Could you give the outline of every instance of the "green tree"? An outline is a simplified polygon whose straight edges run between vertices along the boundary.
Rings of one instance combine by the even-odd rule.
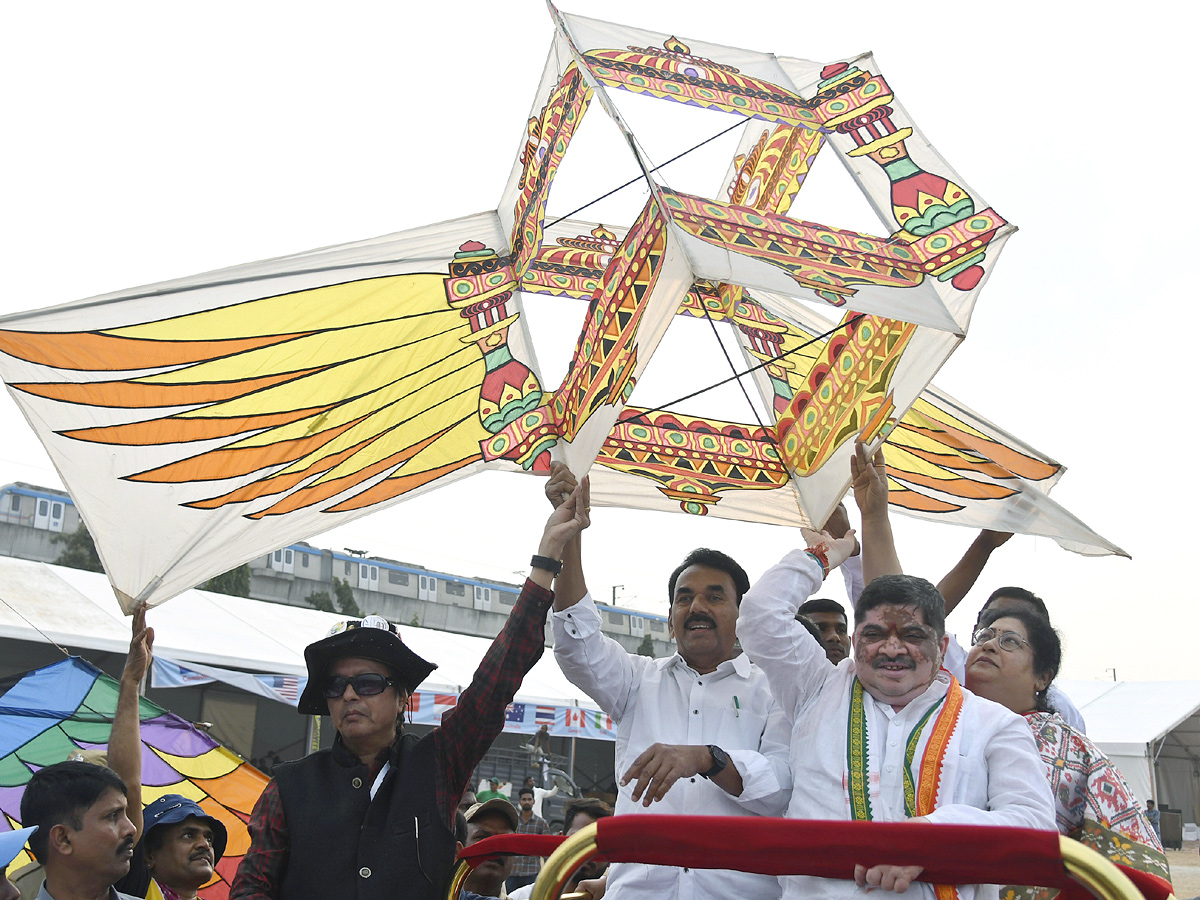
[[[244,564],[220,575],[215,576],[202,584],[200,589],[246,598],[250,598],[250,569],[248,564]]]
[[[637,654],[653,658],[655,654],[654,651],[654,643],[651,635],[647,632],[644,636],[642,641],[637,650]]]
[[[318,591],[310,594],[304,598],[305,602],[315,609],[328,612],[334,612],[333,602],[328,591]]]
[[[51,538],[53,543],[63,543],[65,547],[54,561],[55,565],[63,566],[103,573],[104,569],[97,552],[93,539],[82,520],[77,529],[69,534],[57,534]]]
[[[364,614],[355,601],[353,591],[349,583],[335,576],[333,582],[335,598],[338,610],[343,614],[355,618],[362,618]]]

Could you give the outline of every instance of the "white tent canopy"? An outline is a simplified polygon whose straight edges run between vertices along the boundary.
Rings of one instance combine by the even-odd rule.
[[[177,601],[151,610],[147,621],[155,628],[155,654],[179,662],[291,675],[306,674],[302,650],[308,644],[325,636],[332,624],[346,616],[192,589]],[[48,639],[61,645],[124,654],[130,639],[130,619],[124,615],[104,574],[0,556],[0,637],[43,643]],[[440,666],[422,683],[421,690],[458,694],[468,683],[491,642],[487,639],[401,625],[400,636],[416,653]],[[515,699],[523,702],[597,709],[596,705],[569,684],[547,651],[525,678]]]
[[[1200,681],[1144,682],[1058,681],[1058,685],[1081,710],[1087,723],[1088,734],[1120,769],[1140,802],[1153,797],[1159,802],[1182,810],[1184,822],[1200,822]]]

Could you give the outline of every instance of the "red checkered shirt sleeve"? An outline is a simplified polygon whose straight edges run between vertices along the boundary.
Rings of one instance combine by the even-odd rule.
[[[462,693],[455,708],[443,715],[442,723],[434,735],[438,763],[437,800],[447,825],[452,831],[457,804],[475,768],[503,728],[506,707],[512,702],[524,676],[542,655],[544,648],[546,615],[553,601],[553,592],[527,580],[508,620],[489,648],[475,673],[471,683]]]
[[[289,853],[290,842],[277,782],[273,779],[267,784],[254,807],[248,825],[251,841],[237,870],[230,892],[230,900],[265,900],[280,897],[282,879]]]

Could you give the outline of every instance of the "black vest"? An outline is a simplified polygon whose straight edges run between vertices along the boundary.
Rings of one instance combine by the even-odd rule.
[[[391,767],[372,801],[370,770],[341,747],[276,767],[275,774],[291,844],[282,886],[282,900],[317,898],[327,900],[440,900],[444,895],[453,871],[456,841],[439,812],[436,794],[437,769],[432,734],[423,739],[405,733],[391,751]]]

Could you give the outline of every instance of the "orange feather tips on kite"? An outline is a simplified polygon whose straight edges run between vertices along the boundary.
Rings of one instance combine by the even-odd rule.
[[[885,448],[896,510],[965,525],[1044,535],[1081,554],[1123,553],[1048,497],[1063,467],[930,386],[930,380],[966,335],[975,303],[1014,228],[934,151],[870,56],[826,63],[762,54],[565,15],[551,7],[557,34],[531,115],[507,187],[494,211],[362,243],[320,250],[163,285],[0,319],[0,373],[46,447],[89,525],[114,586],[127,603],[156,603],[255,556],[486,469],[542,473],[553,457],[592,477],[593,503],[792,525],[823,521],[845,494],[854,441]],[[708,319],[738,340],[748,392],[744,423],[706,415],[702,399],[687,413],[628,405],[662,338],[677,317]],[[740,141],[719,191],[709,197],[672,190],[663,182],[613,101],[615,92],[743,116]],[[546,220],[552,186],[587,113],[609,117],[634,155],[649,193],[639,215],[624,224]],[[803,187],[820,152],[839,156],[881,222],[876,235],[803,219]],[[562,384],[549,384],[539,367],[524,301],[527,293],[588,306]]]

